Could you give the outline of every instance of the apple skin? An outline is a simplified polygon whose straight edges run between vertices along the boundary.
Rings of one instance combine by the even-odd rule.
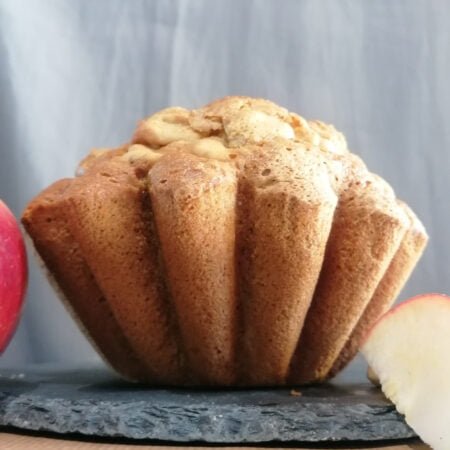
[[[444,294],[430,293],[416,296],[398,305],[381,317],[368,334],[361,348],[362,353],[378,379],[384,393],[395,405],[399,413],[404,415],[406,421],[422,440],[436,450],[450,450],[450,360],[448,356],[450,352],[450,297]]]
[[[377,327],[378,324],[384,321],[388,317],[405,307],[414,302],[419,301],[425,300],[432,298],[436,298],[450,302],[450,296],[440,293],[428,293],[424,294],[420,294],[410,298],[394,306],[379,318],[371,328],[367,334],[360,347],[361,349],[364,345],[369,339],[372,333]]]
[[[23,237],[17,221],[14,216],[5,204],[0,199],[0,354],[5,350],[16,329],[19,320],[27,285],[28,273],[26,252]]]

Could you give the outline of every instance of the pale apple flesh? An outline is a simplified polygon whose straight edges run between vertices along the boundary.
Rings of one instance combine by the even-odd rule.
[[[382,317],[372,329],[361,349],[370,366],[380,381],[383,392],[396,406],[398,411],[405,416],[406,421],[422,440],[436,449],[450,449],[450,297],[439,294],[428,294],[413,298],[399,305]]]
[[[25,247],[21,231],[15,218],[11,212],[4,203],[0,200],[0,352],[3,352],[13,335],[19,320],[27,283],[27,263]]]

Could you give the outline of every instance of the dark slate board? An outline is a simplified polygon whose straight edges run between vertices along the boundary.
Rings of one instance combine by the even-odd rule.
[[[61,433],[79,433],[92,436],[161,440],[172,442],[238,443],[285,442],[301,441],[306,442],[359,440],[365,441],[408,438],[416,436],[379,390],[367,383],[333,384],[299,389],[301,396],[292,395],[290,389],[218,390],[154,389],[123,382],[104,369],[61,371],[42,368],[33,368],[23,372],[0,369],[0,425],[17,427],[28,430],[40,430]]]

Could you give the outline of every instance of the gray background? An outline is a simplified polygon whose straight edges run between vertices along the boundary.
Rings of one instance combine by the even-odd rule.
[[[114,146],[128,139],[138,119],[168,105],[195,107],[222,95],[237,94],[267,97],[305,116],[333,123],[347,135],[350,147],[362,156],[371,169],[385,177],[393,186],[399,197],[407,201],[424,221],[431,238],[426,254],[400,297],[431,291],[450,292],[449,177],[450,157],[450,2],[423,0],[350,1],[336,0],[266,0],[256,1],[180,0],[95,0],[0,0],[0,195],[18,215],[31,197],[57,178],[72,175],[78,160],[93,146]],[[0,362],[4,366],[35,362],[58,361],[73,364],[97,358],[53,293],[32,258],[27,303],[19,330]]]

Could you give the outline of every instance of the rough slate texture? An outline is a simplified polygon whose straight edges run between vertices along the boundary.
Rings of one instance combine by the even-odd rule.
[[[105,370],[54,371],[47,369],[35,369],[24,373],[2,370],[0,374],[0,425],[8,425],[30,430],[42,430],[60,433],[79,433],[87,435],[161,440],[176,442],[201,441],[211,443],[251,443],[275,441],[299,441],[310,442],[323,441],[396,439],[416,436],[392,406],[379,391],[367,384],[328,385],[301,389],[301,396],[292,396],[289,389],[238,390],[215,390],[153,389],[122,382]]]

